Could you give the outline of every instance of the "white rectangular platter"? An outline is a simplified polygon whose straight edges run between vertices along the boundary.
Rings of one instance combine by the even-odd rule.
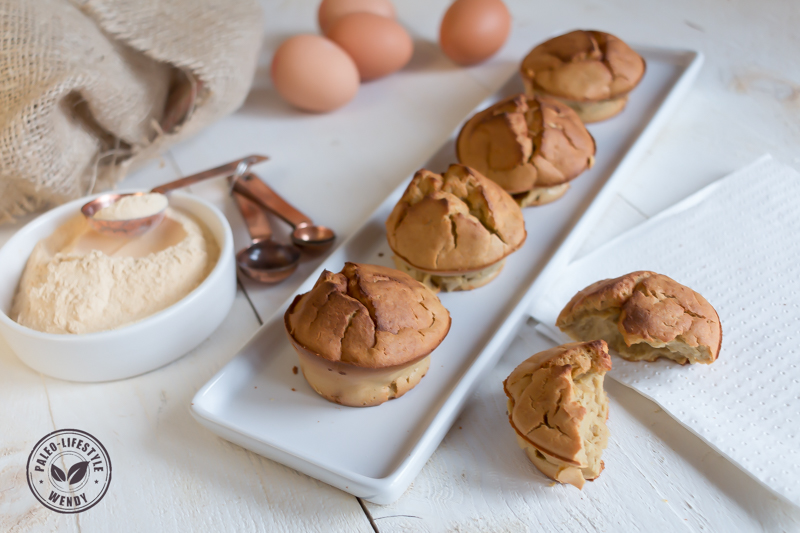
[[[449,335],[432,356],[430,370],[418,386],[401,398],[372,408],[351,408],[330,403],[316,394],[293,368],[300,365],[285,333],[282,318],[290,299],[274,312],[247,345],[196,394],[190,407],[196,420],[223,438],[350,493],[378,504],[389,504],[401,496],[431,456],[454,421],[476,383],[505,351],[541,283],[534,283],[544,267],[555,270],[566,263],[607,208],[630,169],[635,165],[696,78],[703,60],[699,52],[636,47],[647,62],[647,74],[632,94],[626,110],[616,118],[589,127],[597,143],[596,166],[573,181],[569,193],[553,204],[524,210],[528,238],[523,248],[510,256],[501,275],[488,285],[474,291],[439,295],[453,318]],[[392,265],[391,252],[385,239],[384,222],[408,184],[409,177],[385,200],[355,233],[345,240],[299,288],[298,293],[309,291],[323,269],[338,272],[346,261]],[[424,167],[439,172],[455,161],[453,142],[459,126],[452,137]],[[500,99],[523,91],[517,75],[475,109],[482,109]]]

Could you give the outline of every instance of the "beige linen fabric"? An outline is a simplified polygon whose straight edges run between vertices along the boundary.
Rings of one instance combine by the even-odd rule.
[[[236,109],[243,102],[252,81],[261,40],[262,18],[257,0],[0,0],[0,197],[0,223],[112,186],[133,166]]]

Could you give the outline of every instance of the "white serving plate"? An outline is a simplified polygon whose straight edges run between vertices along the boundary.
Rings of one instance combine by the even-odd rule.
[[[285,302],[237,355],[197,392],[192,402],[192,414],[199,422],[222,437],[350,493],[381,505],[395,501],[408,487],[440,443],[483,373],[497,361],[511,340],[533,297],[533,284],[545,264],[554,269],[572,255],[609,204],[631,167],[637,162],[696,78],[703,60],[699,52],[636,47],[648,62],[646,76],[631,96],[627,109],[619,116],[589,128],[597,143],[596,166],[573,182],[570,192],[551,205],[524,210],[528,238],[523,248],[509,257],[502,274],[487,286],[467,293],[440,294],[441,300],[451,313],[453,325],[447,338],[433,354],[429,372],[417,387],[401,398],[376,407],[352,408],[335,405],[318,396],[292,368],[300,365],[285,333],[282,316],[292,299]],[[339,271],[346,261],[392,265],[391,252],[385,239],[384,222],[409,182],[410,176],[388,197],[354,234],[341,244],[299,288],[298,293],[309,291],[323,269]],[[460,128],[424,168],[442,172],[455,158],[453,141]],[[480,110],[500,99],[524,90],[516,74],[503,88],[475,108]]]
[[[232,232],[226,218],[219,209],[201,198],[180,192],[170,193],[170,204],[195,216],[207,226],[220,248],[220,259],[204,281],[184,298],[163,310],[133,324],[109,331],[78,335],[65,335],[39,332],[21,325],[8,317],[19,280],[34,246],[79,212],[81,206],[98,195],[78,199],[42,214],[17,232],[0,250],[0,332],[20,360],[35,370],[50,376],[70,381],[95,382],[122,379],[148,372],[174,361],[200,344],[223,322],[232,305],[237,291]],[[119,191],[123,193],[140,191]]]

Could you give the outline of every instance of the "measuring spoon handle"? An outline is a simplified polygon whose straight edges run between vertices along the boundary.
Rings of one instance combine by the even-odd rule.
[[[248,167],[270,159],[266,156],[260,155],[252,155],[208,170],[207,170],[164,184],[153,189],[151,192],[163,194],[176,189],[192,185],[205,180],[216,177],[233,174],[237,169],[240,163],[245,163]]]
[[[234,183],[234,191],[239,192],[258,203],[263,207],[270,210],[295,228],[312,225],[312,220],[288,203],[256,175],[252,173],[248,173]]]
[[[239,210],[243,217],[249,234],[253,243],[271,239],[272,234],[271,227],[265,212],[259,205],[238,192],[233,191],[232,196]]]

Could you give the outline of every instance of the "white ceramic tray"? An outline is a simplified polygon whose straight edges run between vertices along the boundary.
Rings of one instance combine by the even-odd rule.
[[[486,287],[464,293],[441,294],[441,301],[451,311],[452,327],[446,339],[433,354],[430,370],[417,387],[401,398],[372,408],[348,408],[331,403],[318,396],[293,369],[299,363],[284,331],[282,316],[291,299],[279,307],[235,358],[224,367],[194,396],[191,409],[196,420],[222,437],[350,493],[381,505],[393,502],[405,491],[440,443],[483,373],[497,361],[511,340],[540,284],[534,282],[546,264],[548,270],[556,269],[572,256],[609,204],[622,182],[692,85],[702,64],[702,55],[697,52],[636,47],[647,60],[647,72],[640,86],[632,93],[627,109],[619,116],[589,128],[597,143],[596,166],[573,182],[570,192],[554,204],[524,210],[528,238],[523,248],[510,256],[501,275]],[[339,272],[345,261],[391,265],[391,252],[385,239],[384,222],[407,185],[406,179],[347,241],[343,242],[300,287],[297,292],[308,292],[323,269]],[[424,167],[441,172],[455,159],[452,138]],[[480,110],[500,99],[523,91],[517,75],[475,109]]]

